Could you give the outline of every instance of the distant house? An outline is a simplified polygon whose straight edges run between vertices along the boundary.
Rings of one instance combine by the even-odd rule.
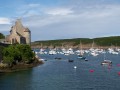
[[[9,44],[13,44],[17,43],[22,44],[30,44],[31,42],[31,31],[27,28],[23,26],[20,20],[21,19],[17,19],[15,23],[16,24],[12,26],[10,32],[10,34],[6,36],[6,37],[5,41]]]

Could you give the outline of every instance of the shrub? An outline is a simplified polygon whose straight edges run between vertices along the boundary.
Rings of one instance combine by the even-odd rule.
[[[22,45],[24,44],[17,44],[15,45],[11,45],[7,47],[3,50],[3,62],[10,64],[12,64],[18,62],[25,62],[30,63],[33,59],[34,55],[35,56],[31,49],[29,45],[24,45],[26,44]]]

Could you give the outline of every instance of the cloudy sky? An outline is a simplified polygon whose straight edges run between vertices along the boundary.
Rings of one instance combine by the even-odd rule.
[[[0,0],[0,32],[4,33],[5,34],[9,34],[10,29],[12,25],[14,25],[15,20],[19,18],[21,18],[23,25],[27,27],[31,30],[32,34],[32,41],[43,40],[65,39],[68,38],[91,38],[107,36],[120,36],[120,0]]]

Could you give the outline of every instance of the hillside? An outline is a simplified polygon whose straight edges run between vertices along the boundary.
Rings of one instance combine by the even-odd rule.
[[[120,36],[111,36],[109,37],[104,37],[89,39],[91,38],[82,38],[68,39],[55,40],[41,41],[36,41],[31,43],[32,47],[38,47],[38,48],[42,47],[46,48],[47,47],[51,48],[58,47],[63,47],[61,46],[66,47],[75,47],[75,48],[79,47],[80,42],[81,42],[83,47],[86,48],[92,47],[93,41],[94,43],[94,47],[109,47],[114,46],[114,47],[118,46],[119,48],[120,44]]]

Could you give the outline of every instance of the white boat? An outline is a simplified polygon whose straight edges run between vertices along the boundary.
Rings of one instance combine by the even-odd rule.
[[[44,54],[44,49],[42,47],[39,52],[40,54]]]
[[[67,49],[69,50],[64,51],[64,55],[69,55],[74,54],[74,52],[72,48]]]
[[[113,62],[109,60],[105,60],[101,62],[101,65],[111,65],[112,63]]]
[[[53,55],[57,54],[56,50],[52,49],[48,52],[50,54],[48,55]]]
[[[98,49],[94,49],[94,42],[93,40],[92,46],[89,50],[91,55],[94,56],[98,56],[99,54],[98,53]]]
[[[93,51],[91,53],[92,56],[98,56],[99,54],[97,52]]]
[[[78,56],[79,59],[84,59],[87,58],[83,56],[84,54],[84,50],[82,50],[82,45],[81,40],[79,45],[81,46],[79,46],[80,48]]]
[[[40,58],[39,61],[46,61],[48,60],[44,59]]]
[[[112,65],[112,61],[107,59],[106,60],[106,56],[104,52],[104,59],[101,63],[101,65]]]

